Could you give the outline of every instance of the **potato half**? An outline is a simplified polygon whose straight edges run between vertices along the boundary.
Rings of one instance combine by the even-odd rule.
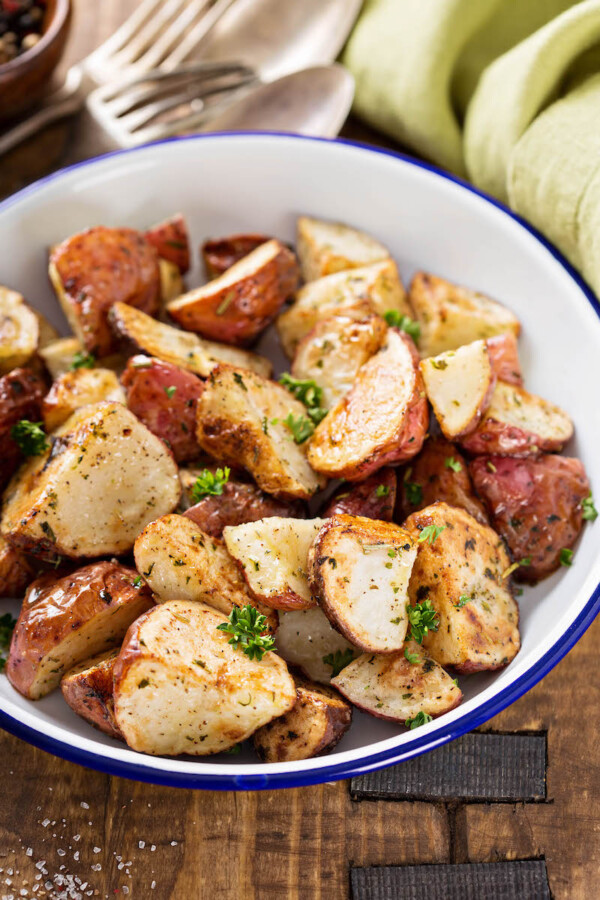
[[[53,431],[65,422],[72,413],[84,406],[104,401],[125,404],[125,394],[115,373],[111,369],[97,368],[81,368],[61,374],[54,382],[42,405],[42,417],[47,431]]]
[[[347,664],[359,653],[332,625],[318,605],[305,610],[283,611],[279,613],[279,626],[276,636],[276,647],[278,654],[288,662],[301,668],[309,678],[328,685],[333,675],[333,661],[337,659]]]
[[[44,381],[29,368],[18,368],[0,377],[0,490],[2,490],[22,461],[23,457],[20,448],[12,436],[12,429],[20,420],[39,421],[41,417],[41,406],[46,387]]]
[[[38,346],[40,328],[38,319],[33,311],[27,304],[21,294],[0,285],[0,375],[10,372],[14,368],[24,365],[34,354]]]
[[[92,725],[112,737],[123,739],[114,716],[113,685],[113,671],[120,649],[113,649],[91,657],[67,672],[61,679],[60,686],[64,699],[73,710]]]
[[[389,257],[389,251],[384,245],[371,236],[359,230],[347,225],[306,216],[300,216],[297,222],[297,251],[300,258],[303,278],[308,282],[336,272],[363,266]]]
[[[22,596],[24,590],[34,577],[34,571],[27,558],[24,554],[9,545],[4,538],[0,536],[0,598],[13,598]]]
[[[219,238],[208,239],[201,245],[201,254],[205,265],[207,277],[213,279],[221,275],[236,263],[262,244],[272,239],[262,234],[250,233],[252,234],[234,234]]]
[[[326,518],[338,514],[345,514],[353,516],[361,516],[382,521],[389,521],[393,520],[397,493],[397,479],[396,470],[391,467],[384,467],[363,481],[351,484],[343,483],[331,497],[321,513],[322,518]]]

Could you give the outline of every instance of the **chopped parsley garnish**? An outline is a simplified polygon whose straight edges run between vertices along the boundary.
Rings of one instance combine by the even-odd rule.
[[[595,521],[598,515],[598,513],[595,507],[591,491],[590,493],[582,502],[582,519],[589,521]]]
[[[439,623],[436,612],[428,599],[414,605],[407,604],[406,608],[410,630],[409,635],[411,639],[420,645],[429,631],[438,631]]]
[[[459,472],[462,471],[462,466],[460,462],[454,459],[454,457],[449,457],[445,459],[445,467],[450,469],[455,472]]]
[[[572,565],[573,550],[568,548],[562,548],[559,555],[560,565],[568,567]]]
[[[317,385],[315,381],[311,379],[302,380],[295,378],[288,373],[283,373],[280,377],[279,381],[285,387],[301,402],[306,406],[309,419],[316,425],[326,416],[327,410],[322,407],[323,392],[321,387]]]
[[[228,467],[218,468],[215,472],[205,469],[200,473],[191,489],[191,498],[196,504],[208,496],[218,496],[223,494],[224,485],[228,482],[230,471]]]
[[[456,608],[460,609],[473,599],[473,598],[467,595],[462,595],[459,597],[459,601],[455,605]]]
[[[176,387],[171,385],[164,388],[165,393],[170,400],[173,397],[176,392],[177,388]]]
[[[49,447],[43,427],[43,423],[39,422],[32,422],[26,419],[22,419],[11,427],[11,436],[25,456],[35,456],[44,452]]]
[[[133,583],[134,588],[138,588],[140,587],[142,583],[142,579],[140,575],[138,575],[134,578]]]
[[[420,324],[416,321],[412,320],[409,316],[401,314],[399,311],[390,309],[384,313],[384,318],[388,326],[398,328],[412,337],[416,343],[420,337]]]
[[[9,649],[12,635],[16,622],[16,621],[9,612],[0,617],[0,673],[5,668],[6,662],[6,658],[5,653],[7,653]]]
[[[266,617],[260,614],[255,607],[248,605],[242,608],[234,607],[229,616],[229,621],[216,626],[218,630],[231,634],[228,643],[239,649],[251,659],[262,660],[263,656],[275,646],[273,636],[264,633],[266,624]]]
[[[502,579],[506,579],[515,571],[522,566],[527,566],[531,565],[532,560],[532,556],[527,556],[513,563],[504,571],[502,575]]]
[[[433,367],[437,370],[445,370],[448,365],[447,361],[443,359],[439,359],[431,358],[430,362]]]
[[[233,377],[235,381],[243,390],[247,392],[247,388],[243,380],[243,378],[241,374],[237,372],[233,372]]]
[[[224,752],[230,755],[237,755],[241,753],[241,744],[238,743],[226,750]]]
[[[422,487],[420,484],[408,481],[405,481],[404,484],[407,501],[413,506],[417,506],[422,503],[423,495]]]
[[[380,498],[388,496],[390,491],[389,487],[385,485],[381,484],[377,486],[375,493],[376,498]]]
[[[420,710],[413,719],[409,718],[405,720],[405,726],[411,730],[422,726],[432,721],[432,716]]]
[[[343,651],[337,650],[334,652],[322,657],[322,660],[324,664],[332,667],[332,678],[336,677],[342,670],[354,660],[354,653],[351,648],[347,648]]]
[[[95,367],[96,361],[95,356],[90,353],[86,353],[82,350],[76,352],[73,357],[69,368],[72,371],[83,368],[91,369]]]
[[[431,546],[444,530],[445,530],[446,526],[437,526],[432,524],[423,528],[420,533],[418,540],[419,544],[427,541]]]
[[[235,290],[230,290],[218,306],[215,311],[217,316],[222,316],[227,310],[231,304],[235,300],[236,294]]]
[[[418,664],[420,660],[419,654],[411,654],[406,646],[404,650],[404,655],[408,662],[412,665]]]
[[[295,443],[300,444],[304,442],[313,434],[315,427],[312,421],[304,415],[295,416],[290,412],[283,422],[292,433],[293,437]]]

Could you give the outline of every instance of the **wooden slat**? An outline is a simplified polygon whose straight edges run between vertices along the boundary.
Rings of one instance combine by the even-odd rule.
[[[352,779],[350,789],[352,797],[358,800],[369,799],[458,800],[531,801],[544,799],[546,795],[546,734],[528,735],[512,734],[472,733],[437,750],[390,768],[374,772]]]
[[[434,865],[402,867],[356,868],[351,870],[352,900],[550,900],[551,896],[549,890],[545,860],[527,860],[484,864]]]

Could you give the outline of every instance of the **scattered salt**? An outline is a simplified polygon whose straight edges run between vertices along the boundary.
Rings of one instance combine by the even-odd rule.
[[[96,854],[100,853],[101,851],[102,853],[101,848],[96,846],[96,847],[93,848],[93,852]]]
[[[86,809],[86,810],[90,808],[88,803],[84,802],[86,801],[81,801],[80,804],[81,808]]]

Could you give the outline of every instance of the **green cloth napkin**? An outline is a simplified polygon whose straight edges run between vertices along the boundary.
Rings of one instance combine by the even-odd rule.
[[[600,294],[600,0],[404,0],[368,0],[344,53],[344,61],[356,78],[355,112],[365,120],[427,158],[457,174],[470,178],[478,187],[507,202],[558,245]]]

